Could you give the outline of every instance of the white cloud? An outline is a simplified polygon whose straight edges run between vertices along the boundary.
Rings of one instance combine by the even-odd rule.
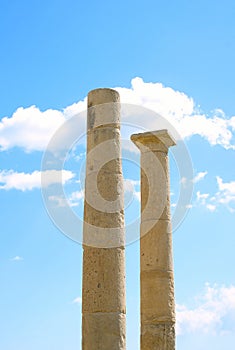
[[[215,212],[218,207],[221,206],[225,206],[230,212],[234,213],[235,211],[235,181],[228,182],[224,182],[224,181],[221,177],[217,176],[216,178],[218,189],[216,193],[212,195],[208,193],[202,193],[199,191],[197,191],[196,196],[196,202],[198,205],[205,206],[209,211],[214,212]]]
[[[199,135],[207,140],[212,145],[220,145],[227,149],[235,149],[235,144],[231,142],[234,136],[232,131],[235,130],[235,116],[230,119],[226,119],[223,111],[216,108],[210,117],[205,114],[198,111],[192,98],[183,93],[164,86],[160,83],[146,83],[140,78],[134,78],[131,82],[131,89],[123,88],[117,88],[120,94],[122,103],[130,103],[142,106],[151,109],[165,118],[176,128],[183,138],[188,138],[194,135]],[[135,117],[134,121],[150,129],[155,130],[157,126],[154,119],[144,120],[142,115]]]
[[[69,205],[68,200],[67,201],[66,197],[65,197],[54,195],[50,196],[48,198],[49,201],[54,202],[57,207],[64,207],[68,205]]]
[[[209,211],[214,212],[216,209],[216,205],[210,204],[206,204],[206,207]]]
[[[140,182],[139,180],[125,179],[124,180],[124,186],[125,202],[125,206],[126,206],[130,203],[133,198],[139,201],[140,203],[140,192],[139,188],[140,186]]]
[[[212,145],[220,145],[227,149],[235,149],[235,145],[232,142],[233,136],[234,136],[231,130],[229,120],[224,119],[216,116],[208,117],[202,114],[202,115],[193,114],[190,116],[184,116],[180,122],[179,121],[178,129],[180,133],[183,138],[188,138],[194,135],[199,135],[204,138]]]
[[[197,200],[201,205],[205,205],[206,203],[206,201],[209,197],[210,196],[209,193],[203,193],[203,194],[199,191],[197,191],[196,196]]]
[[[134,194],[135,199],[140,202],[141,202],[141,192],[139,191],[135,191]]]
[[[221,204],[227,206],[230,211],[233,212],[235,211],[235,181],[228,182],[224,182],[221,177],[218,176],[217,178],[217,182],[219,190],[215,195],[213,199],[213,200],[219,204]]]
[[[235,181],[229,182],[227,183],[223,182],[222,178],[218,176],[217,179],[217,183],[220,191],[231,194],[231,195],[235,195]]]
[[[230,119],[229,123],[232,129],[235,130],[235,116],[234,116]]]
[[[1,120],[0,125],[0,149],[5,150],[10,148],[17,147],[23,148],[27,152],[37,150],[41,151],[44,150],[48,142],[54,133],[57,128],[62,125],[65,120],[63,113],[57,110],[49,109],[42,113],[36,106],[32,106],[28,108],[18,108],[14,114],[9,118],[5,117]]]
[[[11,259],[13,261],[22,261],[23,259],[24,258],[20,256],[16,256]]]
[[[64,184],[75,176],[71,171],[66,170],[62,170],[62,172],[58,170],[48,170],[43,173],[43,178],[44,180],[42,185],[41,182],[42,171],[35,171],[31,173],[17,172],[12,171],[14,170],[4,170],[0,172],[0,189],[7,190],[14,189],[23,191],[30,190],[37,188],[41,188],[41,186],[46,187],[54,183],[60,183]]]
[[[225,332],[233,332],[235,329],[234,323],[235,319],[235,286],[228,287],[215,285],[213,286],[206,284],[204,293],[199,297],[196,298],[197,304],[195,308],[189,308],[184,305],[177,305],[176,308],[177,327],[176,327],[178,335],[197,332],[198,333],[223,334]]]
[[[73,303],[78,304],[82,304],[82,298],[80,297],[76,297],[73,301]]]
[[[137,77],[131,80],[131,89],[123,88],[116,88],[120,94],[121,102],[126,103],[138,105],[148,108],[158,113],[164,117],[166,117],[179,120],[185,115],[192,115],[194,108],[194,104],[193,99],[189,97],[185,94],[181,92],[176,91],[169,87],[165,87],[160,83],[145,83],[141,78]]]
[[[69,202],[71,206],[77,206],[79,203],[79,201],[83,200],[84,196],[84,190],[82,190],[78,191],[72,192],[70,196],[69,197]]]
[[[87,107],[87,96],[84,100],[80,101],[76,102],[78,103],[73,103],[73,104],[67,107],[63,110],[63,113],[66,119],[67,119],[77,114],[85,111]]]
[[[208,173],[207,171],[203,171],[205,172],[201,172],[197,173],[193,179],[189,179],[185,177],[183,177],[180,179],[180,183],[182,186],[186,186],[190,183],[192,183],[190,182],[196,183],[204,179],[205,177]]]
[[[206,176],[208,172],[206,170],[205,172],[201,172],[197,173],[193,180],[194,183],[196,183],[202,180]]]
[[[64,207],[68,205],[72,207],[78,206],[82,199],[83,201],[84,197],[84,190],[79,190],[81,191],[76,191],[71,193],[68,197],[56,196],[57,195],[51,196],[49,196],[48,200],[55,202],[58,207]]]
[[[198,111],[192,98],[183,93],[162,85],[161,83],[145,83],[142,79],[137,77],[131,80],[131,88],[126,88],[118,87],[115,89],[119,91],[122,103],[138,105],[149,109],[161,115],[169,121],[176,128],[183,138],[188,138],[194,135],[199,135],[204,138],[212,145],[220,145],[226,149],[235,149],[235,145],[233,141],[235,126],[235,117],[226,120],[223,110],[215,109],[214,113],[209,117],[205,114]],[[43,151],[54,133],[64,122],[67,119],[74,115],[86,110],[86,98],[67,107],[62,111],[49,109],[43,112],[34,106],[26,108],[18,108],[14,114],[10,117],[4,117],[0,122],[0,150],[6,150],[13,147],[19,147],[28,152],[36,150]],[[145,129],[154,130],[161,127],[156,121],[156,117],[145,119],[143,115],[133,114],[130,121],[137,125],[142,125]],[[81,123],[77,123],[79,129],[78,133],[85,132],[85,113],[81,113],[80,117]],[[125,121],[125,114],[122,119]]]

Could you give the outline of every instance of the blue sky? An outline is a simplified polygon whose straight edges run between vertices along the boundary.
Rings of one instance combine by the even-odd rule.
[[[85,124],[84,111],[88,91],[98,87],[113,87],[119,90],[122,102],[142,106],[162,115],[181,135],[192,163],[193,177],[181,176],[179,170],[183,171],[184,157],[179,168],[173,149],[170,156],[171,170],[171,192],[172,214],[177,206],[179,191],[186,192],[193,188],[192,200],[187,205],[187,214],[173,233],[176,301],[177,305],[177,348],[181,350],[233,349],[235,342],[235,285],[234,266],[235,228],[235,120],[234,106],[235,74],[234,69],[235,51],[234,2],[227,0],[222,2],[208,1],[175,2],[141,1],[118,2],[40,1],[2,1],[0,15],[0,97],[0,194],[1,198],[0,273],[0,327],[1,331],[0,348],[9,350],[48,349],[81,349],[81,274],[82,251],[81,246],[61,233],[48,216],[41,193],[41,162],[48,142],[59,127],[75,114],[79,115],[78,135],[83,135]],[[139,349],[139,270],[138,241],[126,247],[127,283],[127,350]],[[83,138],[67,157],[63,171],[64,189],[72,209],[81,219],[83,204],[82,188],[85,153]],[[138,154],[127,148],[124,152],[123,166],[126,192],[126,219],[129,223],[139,211],[139,183]],[[149,130],[158,128],[155,118],[144,119],[140,117],[130,122]],[[64,207],[62,200],[54,197],[50,200],[56,205]],[[48,189],[57,176],[54,172],[49,178]]]

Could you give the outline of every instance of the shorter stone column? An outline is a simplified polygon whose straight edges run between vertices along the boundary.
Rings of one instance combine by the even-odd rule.
[[[168,160],[168,148],[176,143],[165,129],[159,131],[149,132],[131,135],[131,139],[141,151],[141,198],[140,265],[141,301],[141,350],[175,350],[175,317],[174,284],[172,254],[172,241],[171,228],[170,205],[169,177]]]

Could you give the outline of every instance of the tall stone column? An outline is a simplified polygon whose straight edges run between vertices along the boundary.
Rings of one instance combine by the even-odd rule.
[[[140,150],[141,154],[141,209],[140,252],[140,263],[141,303],[141,350],[171,350],[175,349],[175,315],[174,292],[174,284],[172,254],[172,244],[170,206],[169,178],[168,159],[168,148],[176,143],[165,129],[158,131],[131,135],[131,139]]]
[[[87,139],[87,152],[86,171],[84,217],[83,242],[83,278],[82,301],[82,350],[124,350],[126,346],[125,326],[126,320],[125,289],[124,220],[124,202],[123,179],[121,161],[120,134],[120,103],[118,91],[110,89],[95,89],[88,94]]]

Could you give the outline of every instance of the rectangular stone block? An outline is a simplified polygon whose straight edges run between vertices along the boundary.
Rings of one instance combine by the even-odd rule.
[[[175,350],[175,328],[174,324],[169,323],[169,324],[165,323],[167,324],[147,325],[143,324],[141,330],[141,350]]]
[[[166,154],[159,152],[148,152],[141,155],[141,209],[142,221],[158,219],[158,218],[170,220],[170,197],[169,182],[168,161],[168,157]]]
[[[103,127],[99,127],[94,129],[88,130],[87,145],[87,150],[88,152],[95,147],[96,147],[104,142],[108,141],[112,141],[116,142],[117,146],[119,143],[119,148],[117,154],[121,153],[120,152],[120,133],[119,126],[115,127],[112,124],[110,127],[110,124],[105,124],[107,125],[103,125]]]
[[[82,350],[122,350],[126,349],[125,328],[126,328],[125,315],[117,312],[118,313],[104,313],[84,314],[82,318],[82,327],[83,331],[82,338]]]
[[[88,101],[88,111],[87,126],[87,130],[91,130],[95,128],[100,128],[105,126],[106,125],[111,125],[114,127],[119,128],[120,126],[120,104],[121,103],[108,101],[102,103],[100,100],[100,103],[92,106],[90,101],[89,103]]]
[[[88,174],[93,171],[99,171],[103,166],[106,172],[116,173],[120,173],[122,164],[121,163],[121,153],[120,138],[119,140],[120,135],[119,130],[110,130],[110,128],[104,128],[93,131],[89,135],[87,153],[87,162],[86,173]]]
[[[90,204],[87,203],[85,198],[84,217],[84,221],[96,227],[105,228],[120,228],[124,227],[124,213],[123,209],[119,210],[113,206],[113,211],[112,213],[111,208],[107,209],[103,208],[101,204],[96,206],[96,202],[95,201]]]
[[[142,322],[154,324],[166,322],[173,322],[175,319],[174,291],[173,273],[166,271],[156,270],[154,271],[141,271],[141,318]]]
[[[113,248],[106,249],[100,248],[84,247],[83,260],[83,285],[82,296],[83,300],[82,305],[82,313],[111,312],[121,312],[125,313],[126,308],[125,305],[125,277],[124,273],[125,261],[125,256],[124,249],[118,248]]]
[[[172,245],[171,222],[166,220],[151,221],[146,221],[141,223],[141,228],[140,251],[141,270],[159,270],[173,271],[172,250]]]
[[[105,248],[123,248],[124,250],[125,242],[125,233],[124,228],[102,228],[92,225],[88,223],[84,222],[83,227],[83,247],[85,248],[86,246],[90,247]]]
[[[102,170],[98,172],[93,172],[86,176],[86,189],[85,193],[86,201],[89,205],[96,209],[100,211],[109,212],[114,212],[120,210],[124,208],[124,201],[123,178],[121,174],[115,174],[107,173]]]

